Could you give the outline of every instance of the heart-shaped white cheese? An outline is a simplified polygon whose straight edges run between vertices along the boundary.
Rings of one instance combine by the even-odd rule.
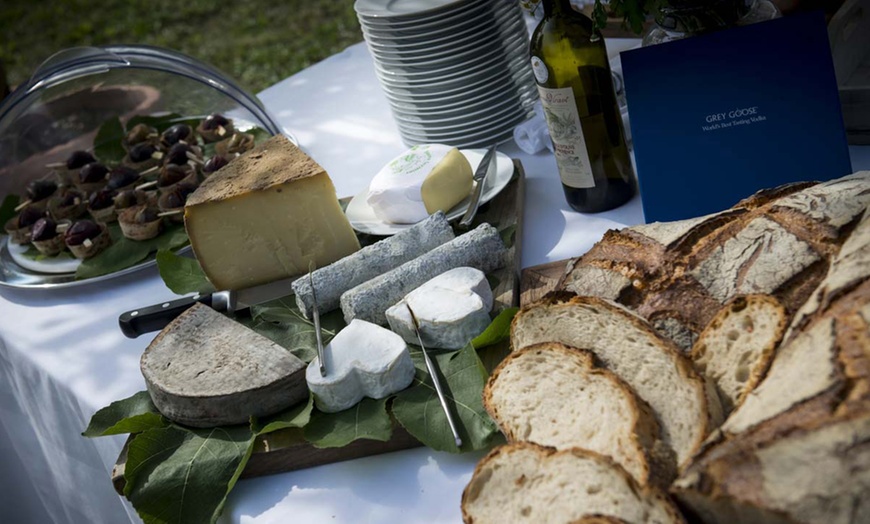
[[[327,373],[325,377],[320,374],[319,359],[315,358],[306,368],[306,380],[315,400],[315,404],[320,411],[331,413],[348,409],[367,397],[379,399],[408,387],[414,378],[415,368],[406,344],[401,337],[383,327],[361,320],[355,319],[337,334],[323,350]]]

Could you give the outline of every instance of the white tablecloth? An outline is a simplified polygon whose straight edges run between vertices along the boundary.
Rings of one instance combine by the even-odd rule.
[[[80,435],[94,411],[145,388],[137,363],[151,336],[126,340],[117,327],[118,313],[173,297],[152,268],[101,283],[56,290],[0,288],[0,509],[0,522],[116,523],[139,520],[128,504],[114,493],[108,477],[125,437],[86,439]],[[239,482],[230,496],[222,520],[228,522],[263,523],[460,522],[459,497],[480,454],[452,455],[421,448]],[[360,43],[262,92],[261,99],[285,129],[331,174],[340,196],[357,194],[382,164],[404,149],[374,75],[371,60],[364,46]],[[580,255],[608,229],[643,221],[639,198],[614,211],[592,216],[571,212],[565,202],[551,154],[525,155],[509,142],[499,150],[523,161],[527,177],[522,254],[523,267]],[[870,167],[870,148],[851,148],[854,169]]]

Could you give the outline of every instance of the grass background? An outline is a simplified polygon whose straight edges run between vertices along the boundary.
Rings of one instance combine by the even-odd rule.
[[[147,44],[175,49],[217,67],[251,92],[255,93],[363,39],[353,8],[353,0],[163,0],[65,0],[1,0],[0,5],[0,62],[5,66],[8,83],[13,86],[26,81],[44,60],[61,49],[77,46],[118,44]]]

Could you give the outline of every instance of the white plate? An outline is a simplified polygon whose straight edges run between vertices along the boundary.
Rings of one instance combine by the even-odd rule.
[[[35,260],[24,255],[29,249],[31,245],[24,245],[12,243],[7,236],[9,254],[13,261],[23,268],[34,272],[51,274],[74,273],[82,262],[79,259],[62,257],[58,258],[53,257],[40,260]]]
[[[366,190],[352,198],[346,209],[346,214],[353,228],[360,233],[382,236],[393,235],[414,225],[412,224],[397,224],[384,221],[378,218],[366,200],[368,191]],[[513,161],[506,155],[497,151],[496,158],[496,170],[487,176],[481,198],[481,205],[492,199],[507,186],[513,176]],[[484,149],[478,150],[460,150],[469,162],[474,173],[485,153]],[[460,218],[466,211],[470,203],[468,196],[446,213],[448,220],[454,220]]]

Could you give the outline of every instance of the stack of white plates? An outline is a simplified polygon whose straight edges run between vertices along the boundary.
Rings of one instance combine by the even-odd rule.
[[[528,56],[528,35],[518,0],[356,0],[355,8],[379,78],[403,139],[408,144],[441,143],[463,148],[484,147],[510,139],[514,127],[532,115],[537,93]]]

